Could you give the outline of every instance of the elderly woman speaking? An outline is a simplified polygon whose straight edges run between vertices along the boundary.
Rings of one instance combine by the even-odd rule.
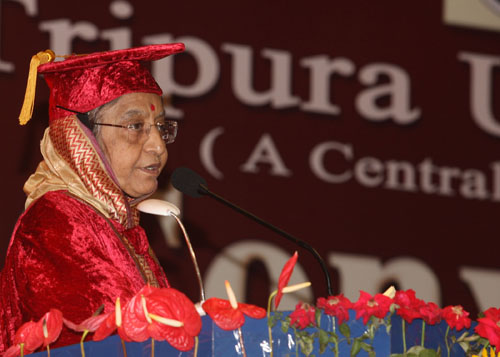
[[[144,231],[139,225],[139,215],[134,206],[156,190],[158,177],[167,161],[166,145],[174,141],[177,131],[177,122],[166,120],[161,97],[162,92],[150,73],[140,62],[156,60],[183,51],[183,44],[164,44],[71,57],[53,63],[54,55],[51,51],[41,52],[33,58],[28,82],[27,97],[20,119],[22,124],[30,118],[37,72],[43,75],[50,88],[49,126],[41,143],[43,160],[24,186],[27,196],[26,209],[17,222],[10,243],[4,268],[0,276],[0,353],[12,344],[15,331],[23,322],[40,319],[50,308],[59,308],[67,319],[78,323],[90,316],[103,304],[105,311],[112,311],[116,297],[130,298],[146,284],[161,287],[169,286],[166,277],[147,241]],[[65,329],[57,343],[58,347],[77,342],[81,337]]]

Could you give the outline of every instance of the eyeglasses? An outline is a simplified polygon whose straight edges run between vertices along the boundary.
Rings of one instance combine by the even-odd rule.
[[[130,124],[124,125],[113,124],[103,123],[94,123],[94,125],[114,127],[127,129],[128,141],[132,143],[136,143],[143,142],[150,134],[152,126],[155,126],[165,144],[170,144],[174,142],[177,135],[178,127],[178,123],[175,121],[167,121],[163,122],[158,122],[154,124],[146,124],[142,122],[135,122]]]
[[[130,124],[124,125],[90,122],[88,113],[84,113],[59,106],[55,107],[71,112],[76,113],[79,120],[83,122],[88,128],[92,130],[94,125],[114,127],[127,129],[129,142],[134,144],[136,143],[143,142],[150,134],[152,126],[155,126],[159,133],[161,138],[166,144],[170,144],[174,142],[178,131],[178,122],[176,121],[168,120],[164,122],[159,122],[147,125],[142,122],[135,122]]]

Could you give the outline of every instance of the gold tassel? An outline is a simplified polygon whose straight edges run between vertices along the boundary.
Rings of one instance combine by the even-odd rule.
[[[31,119],[33,111],[37,78],[37,70],[40,65],[50,62],[54,61],[55,57],[56,57],[53,51],[47,50],[38,53],[31,58],[30,65],[25,96],[19,119],[21,125],[24,125]]]

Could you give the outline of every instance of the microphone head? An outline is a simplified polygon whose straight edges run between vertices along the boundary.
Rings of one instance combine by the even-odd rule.
[[[142,212],[151,214],[167,216],[174,214],[178,216],[180,215],[180,211],[178,207],[171,203],[167,201],[155,199],[148,199],[141,202],[137,205],[137,209]]]
[[[194,171],[185,167],[181,167],[174,170],[171,177],[171,182],[174,187],[181,192],[189,196],[194,197],[200,197],[204,195],[204,189],[199,185],[204,185],[206,188],[206,181]]]

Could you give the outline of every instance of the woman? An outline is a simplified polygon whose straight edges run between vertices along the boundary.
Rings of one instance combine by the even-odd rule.
[[[0,276],[0,353],[11,345],[15,331],[23,322],[40,319],[52,307],[62,311],[65,318],[78,323],[89,317],[103,304],[105,311],[112,311],[116,297],[127,300],[146,284],[162,287],[168,286],[167,279],[148,243],[144,232],[138,224],[139,215],[134,206],[156,190],[158,177],[167,160],[166,144],[173,142],[177,131],[176,123],[166,120],[161,98],[161,90],[150,73],[140,62],[155,60],[183,51],[183,44],[165,44],[79,56],[72,56],[61,62],[52,62],[54,55],[49,52],[38,53],[34,61],[49,62],[38,67],[38,73],[43,74],[51,90],[49,105],[49,126],[40,145],[44,160],[23,187],[27,195],[26,209],[17,222],[10,243],[5,264]],[[81,337],[65,328],[55,347],[78,342]]]

